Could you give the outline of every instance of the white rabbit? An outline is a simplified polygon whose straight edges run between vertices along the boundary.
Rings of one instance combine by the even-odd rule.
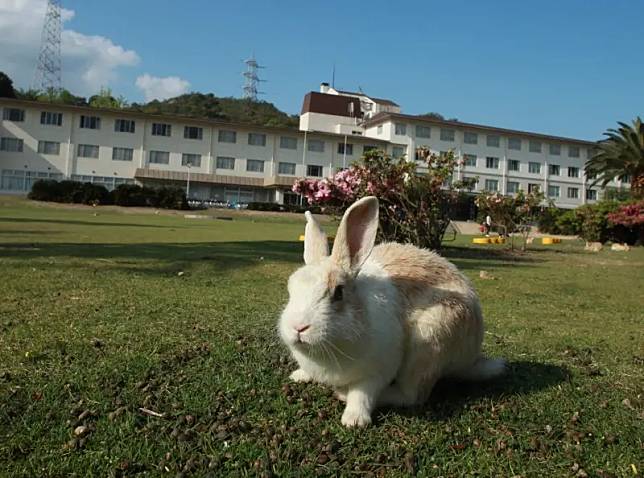
[[[341,422],[347,426],[364,426],[370,424],[372,411],[379,405],[408,406],[425,402],[438,378],[449,376],[477,380],[492,378],[503,373],[507,367],[503,360],[490,360],[482,357],[483,320],[479,300],[470,282],[449,262],[433,252],[408,245],[389,243],[374,246],[378,225],[379,202],[375,197],[367,197],[353,204],[342,217],[330,257],[326,235],[310,213],[306,213],[304,252],[305,265],[292,274],[288,282],[289,300],[279,319],[279,333],[300,367],[290,375],[294,381],[315,381],[332,386],[341,400],[347,400]]]

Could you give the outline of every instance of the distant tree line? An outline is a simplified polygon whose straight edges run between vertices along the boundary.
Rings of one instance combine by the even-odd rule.
[[[66,89],[46,91],[27,89],[14,88],[11,77],[0,71],[0,97],[15,98],[20,99],[90,107],[134,110],[145,113],[181,115],[196,118],[204,118],[225,121],[256,124],[264,126],[283,127],[297,127],[299,123],[298,115],[290,115],[277,109],[273,104],[265,101],[254,101],[229,97],[218,97],[211,93],[206,94],[194,92],[161,101],[155,100],[143,104],[135,103],[129,104],[123,96],[115,97],[109,88],[101,88],[98,93],[87,98],[75,95]]]

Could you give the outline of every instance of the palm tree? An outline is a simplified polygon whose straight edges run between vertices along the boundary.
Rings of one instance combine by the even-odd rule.
[[[612,180],[617,177],[630,178],[632,196],[637,198],[644,197],[644,124],[639,116],[632,122],[632,126],[625,123],[619,122],[619,129],[610,129],[604,134],[607,138],[598,142],[596,152],[586,163],[585,167],[586,175],[590,177],[597,177],[591,185],[600,184],[603,188]]]

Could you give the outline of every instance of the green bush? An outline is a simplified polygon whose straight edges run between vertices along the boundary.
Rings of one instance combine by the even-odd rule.
[[[34,182],[31,190],[28,195],[29,199],[41,201],[58,201],[61,196],[62,198],[62,189],[59,182],[55,180],[46,179],[42,179]]]
[[[250,202],[247,206],[247,210],[266,211],[271,211],[278,212],[285,211],[288,209],[284,206],[276,203],[264,202]]]
[[[151,188],[128,184],[120,185],[109,193],[103,185],[65,180],[60,182],[52,180],[38,180],[33,185],[28,197],[34,200],[84,204],[113,204],[130,207],[134,206],[145,207],[154,207],[172,209],[189,209],[184,191],[178,187],[171,187]]]
[[[555,224],[556,234],[569,235],[580,235],[582,230],[583,217],[579,213],[577,209],[562,211],[560,215],[556,219]]]
[[[110,194],[113,204],[126,207],[141,207],[152,206],[148,202],[147,194],[143,187],[133,184],[121,184],[114,189]]]
[[[581,226],[579,235],[588,242],[605,242],[616,239],[613,225],[608,220],[608,214],[616,211],[619,207],[620,203],[615,201],[603,201],[592,205],[585,205],[576,209],[576,213],[579,217]]]
[[[71,181],[64,181],[46,180],[38,180],[32,185],[32,189],[28,195],[29,199],[44,201],[83,204],[110,204],[111,202],[109,193],[104,186],[96,184]]]
[[[553,207],[546,208],[539,214],[537,223],[539,231],[546,234],[561,234],[557,224],[558,219],[564,212],[563,210]]]

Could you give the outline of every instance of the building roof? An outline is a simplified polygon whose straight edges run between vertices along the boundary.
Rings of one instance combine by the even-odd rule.
[[[304,98],[301,114],[311,112],[338,116],[353,117],[361,118],[362,114],[359,99],[351,97],[317,92],[309,92]]]
[[[505,134],[511,136],[526,136],[538,139],[574,143],[587,146],[596,144],[596,142],[592,141],[550,135],[496,127],[450,120],[442,120],[437,118],[399,113],[384,112],[380,112],[365,121],[364,126],[367,127],[376,125],[387,120],[399,120],[424,123],[468,129],[473,129]]]
[[[354,92],[339,90],[335,90],[339,93],[349,95],[362,96],[366,97],[370,99],[376,103],[385,105],[394,106],[399,106],[398,104],[392,101],[387,99],[377,98],[373,97],[361,92]]]

